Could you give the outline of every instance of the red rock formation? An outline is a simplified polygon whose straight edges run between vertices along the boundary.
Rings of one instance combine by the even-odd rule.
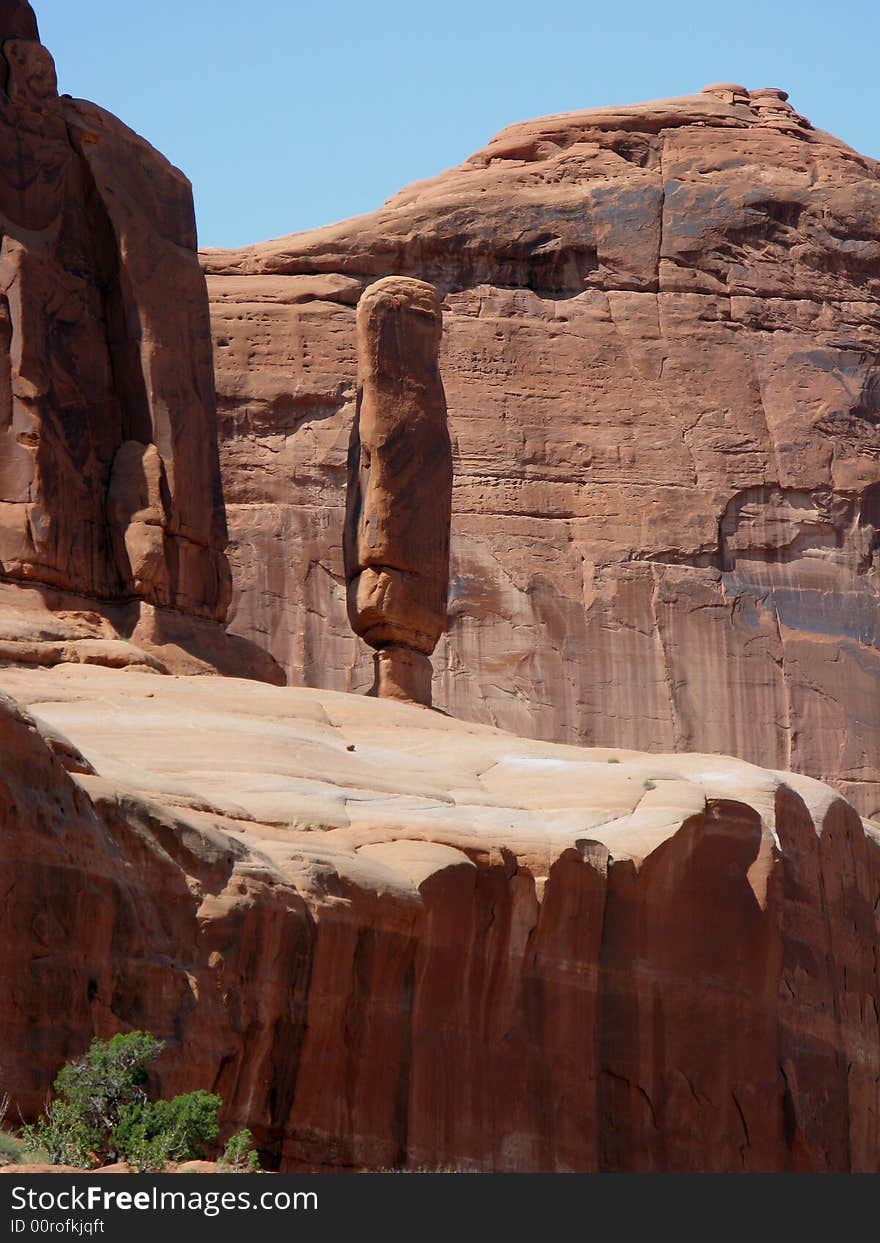
[[[0,419],[5,430],[3,564],[6,576],[51,583],[94,596],[114,598],[133,593],[157,603],[218,618],[224,615],[228,585],[223,554],[225,527],[215,451],[214,401],[204,285],[197,266],[191,192],[185,178],[139,138],[96,106],[57,96],[52,56],[33,37],[3,42],[9,101],[3,112],[0,175],[5,369],[8,385]],[[141,504],[140,491],[155,488],[149,504]]]
[[[30,4],[25,0],[0,0],[0,39],[16,39],[35,40],[39,39],[36,19]]]
[[[817,782],[714,756],[615,754],[536,743],[399,704],[227,679],[156,677],[172,666],[243,668],[221,627],[226,582],[205,316],[186,181],[100,109],[60,99],[28,5],[0,0],[0,430],[2,445],[0,664],[0,786],[0,1086],[28,1116],[40,1109],[57,1068],[98,1034],[148,1027],[170,1043],[158,1073],[167,1092],[209,1086],[222,1093],[228,1126],[250,1125],[267,1155],[285,1168],[449,1167],[482,1170],[880,1170],[880,839],[845,800]],[[235,468],[235,429],[249,449],[294,430],[283,469],[297,468],[296,505],[284,470],[268,477],[291,533],[276,565],[255,556],[249,571],[291,591],[290,549],[315,541],[304,561],[305,666],[355,660],[339,638],[341,482],[357,296],[388,268],[435,277],[445,293],[460,456],[457,613],[440,688],[460,708],[478,654],[482,712],[511,712],[518,692],[538,704],[535,729],[645,736],[649,746],[727,739],[819,770],[843,735],[835,776],[869,793],[870,718],[850,694],[840,730],[816,669],[820,654],[872,673],[873,646],[849,647],[827,587],[848,583],[851,628],[872,617],[876,490],[873,460],[874,165],[810,129],[779,93],[719,85],[699,99],[518,127],[446,179],[406,195],[377,217],[226,263],[277,273],[214,278],[219,307],[249,298],[244,336],[220,335],[219,350],[238,351],[269,306],[268,364],[226,386],[227,464],[238,504],[240,566],[246,518],[268,550],[267,488],[250,493]],[[252,592],[252,632],[275,636],[280,613]]]
[[[177,668],[193,663],[188,646],[207,664],[272,677],[279,671],[243,644],[229,646],[217,626],[225,620],[230,591],[226,524],[216,444],[216,417],[207,295],[195,253],[196,237],[191,188],[186,178],[143,140],[99,107],[58,95],[53,60],[39,41],[31,6],[6,0],[0,10],[0,205],[0,577],[42,588],[22,595],[18,606],[58,649],[68,640],[62,620],[49,620],[60,611],[107,616],[117,642],[132,637],[149,647],[178,651]],[[45,645],[40,658],[55,658]]]
[[[477,1170],[880,1170],[880,907],[880,835],[826,786],[718,757],[613,754],[529,742],[396,703],[220,679],[189,680],[63,665],[51,671],[6,670],[1,681],[39,715],[39,725],[7,698],[0,707],[4,762],[0,806],[0,978],[0,1081],[27,1114],[39,1108],[58,1065],[84,1048],[92,1034],[146,1026],[171,1042],[159,1074],[166,1092],[211,1085],[224,1096],[226,1126],[248,1125],[283,1168],[452,1167]]]
[[[389,277],[372,285],[358,303],[358,403],[349,449],[344,542],[348,613],[354,632],[376,649],[374,693],[380,697],[400,698],[431,706],[431,654],[446,627],[452,479],[452,464],[445,397],[437,363],[443,323],[436,289],[412,278]]]
[[[778,92],[722,84],[690,98],[560,116],[511,127],[458,168],[404,191],[371,216],[235,252],[207,252],[221,419],[221,456],[232,534],[235,629],[267,643],[297,682],[351,690],[369,685],[368,659],[347,632],[341,546],[346,442],[355,400],[355,305],[365,285],[393,271],[434,282],[444,297],[443,374],[456,462],[449,631],[435,653],[434,702],[458,715],[546,738],[643,748],[720,751],[829,779],[866,813],[880,808],[880,728],[877,543],[880,526],[880,282],[880,183],[877,164],[809,125]]]

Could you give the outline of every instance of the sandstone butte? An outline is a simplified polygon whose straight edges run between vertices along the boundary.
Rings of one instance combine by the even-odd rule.
[[[56,1070],[97,1035],[147,1027],[169,1042],[157,1076],[166,1092],[212,1086],[225,1099],[224,1129],[251,1126],[268,1164],[284,1169],[880,1171],[880,828],[870,819],[874,648],[861,620],[873,616],[872,340],[876,339],[876,165],[810,128],[777,95],[722,88],[683,100],[552,119],[509,130],[461,169],[406,193],[374,217],[238,254],[208,254],[222,418],[216,430],[207,295],[196,259],[191,194],[185,177],[105,111],[56,94],[54,68],[24,0],[0,0],[0,476],[0,1084],[27,1118],[40,1110]],[[343,692],[367,684],[369,655],[346,632],[341,544],[345,458],[354,400],[354,305],[365,285],[386,273],[429,278],[444,295],[443,370],[456,465],[452,625],[436,655],[436,701],[454,715]]]
[[[369,657],[347,627],[341,548],[346,448],[355,399],[355,304],[367,283],[393,272],[435,283],[444,298],[443,374],[455,460],[450,625],[434,656],[434,703],[457,716],[551,740],[664,751],[720,751],[831,781],[866,816],[880,810],[880,725],[877,544],[880,527],[880,166],[801,118],[779,93],[720,86],[689,97],[546,118],[508,128],[459,167],[403,191],[372,215],[236,251],[202,253],[212,305],[221,456],[234,574],[233,630],[266,646],[297,684],[358,691],[371,681]]]

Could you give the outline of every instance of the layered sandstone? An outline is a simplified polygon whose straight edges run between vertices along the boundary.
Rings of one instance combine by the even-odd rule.
[[[131,640],[179,651],[178,667],[187,667],[187,647],[207,666],[220,662],[234,671],[272,675],[272,662],[248,652],[248,644],[226,645],[221,631],[230,597],[226,520],[219,470],[209,314],[205,282],[199,267],[191,187],[182,173],[113,116],[92,104],[58,95],[53,57],[39,42],[33,11],[24,0],[4,0],[0,13],[0,579],[26,585],[12,611],[28,615],[30,628],[45,630],[44,660],[70,639],[62,614],[101,616],[119,645]]]
[[[880,184],[877,163],[809,125],[778,92],[721,84],[686,98],[558,116],[509,128],[458,168],[404,191],[371,216],[234,252],[207,251],[219,396],[221,457],[232,537],[235,629],[267,645],[295,682],[346,690],[369,686],[369,657],[347,630],[341,546],[346,446],[356,400],[355,304],[369,283],[394,272],[432,281],[443,294],[444,334],[441,359],[455,459],[450,625],[435,655],[434,701],[456,715],[551,739],[664,750],[719,751],[828,779],[867,814],[880,807],[880,727],[877,548],[880,525]]]
[[[398,703],[226,679],[187,679],[68,665],[2,672],[3,787],[0,868],[4,1010],[0,1034],[0,1082],[27,1114],[38,1109],[57,1067],[98,1035],[145,1026],[170,1041],[160,1074],[165,1091],[213,1087],[224,1097],[226,1127],[251,1126],[267,1158],[286,1168],[457,1168],[475,1170],[880,1170],[880,956],[880,835],[828,786],[717,756],[650,755],[537,743]]]

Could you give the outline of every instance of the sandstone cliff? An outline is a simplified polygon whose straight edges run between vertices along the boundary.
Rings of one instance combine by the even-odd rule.
[[[866,814],[880,808],[880,728],[877,543],[880,520],[880,165],[809,125],[777,92],[719,86],[683,99],[559,116],[511,127],[459,167],[401,193],[373,215],[236,252],[207,252],[220,413],[220,450],[232,540],[235,630],[268,646],[296,683],[359,690],[369,683],[368,657],[346,625],[341,544],[346,446],[355,397],[355,302],[366,284],[393,272],[434,282],[444,294],[443,373],[455,456],[451,625],[435,656],[434,700],[457,715],[549,739],[660,750],[724,751],[830,780]]]
[[[161,1085],[170,1091],[213,1085],[227,1102],[226,1123],[251,1126],[265,1151],[285,1168],[447,1167],[480,1170],[880,1170],[879,834],[825,785],[717,756],[653,756],[532,742],[393,702],[225,679],[184,679],[67,665],[50,670],[5,670],[0,684],[35,715],[6,697],[0,707],[4,759],[0,856],[4,1021],[0,1028],[0,1082],[27,1112],[39,1108],[53,1073],[96,1033],[147,1026],[171,1042]]]
[[[267,1158],[283,1169],[456,1168],[475,1170],[880,1170],[880,831],[837,791],[779,766],[826,774],[870,808],[876,787],[874,600],[877,510],[877,166],[808,126],[777,93],[717,87],[700,97],[515,126],[461,168],[403,194],[374,217],[234,255],[209,255],[223,408],[222,453],[235,533],[237,643],[222,629],[229,587],[204,284],[196,264],[190,188],[181,174],[100,108],[57,96],[53,66],[25,0],[0,0],[0,1010],[0,1086],[27,1117],[40,1109],[57,1068],[98,1034],[147,1027],[169,1042],[159,1074],[167,1092],[212,1086],[224,1097],[228,1127],[251,1126]],[[394,702],[232,679],[155,676],[179,667],[278,674],[248,640],[263,640],[303,680],[362,687],[368,668],[347,629],[340,543],[345,459],[354,395],[354,306],[365,286],[389,272],[430,278],[445,297],[444,371],[458,466],[452,616],[434,692],[457,713],[612,748],[562,747]],[[763,758],[764,767],[687,747]]]
[[[93,104],[58,95],[53,57],[39,42],[33,11],[23,0],[5,0],[0,10],[0,579],[29,588],[15,593],[4,587],[0,647],[20,659],[96,658],[105,648],[109,661],[146,659],[132,648],[146,646],[177,665],[212,664],[265,676],[272,666],[242,643],[227,643],[217,624],[224,622],[231,592],[225,513],[219,470],[209,314],[204,278],[198,264],[191,188],[184,175],[121,122]]]

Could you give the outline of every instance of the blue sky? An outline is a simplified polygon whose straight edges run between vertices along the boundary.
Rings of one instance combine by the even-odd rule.
[[[331,222],[372,209],[404,185],[458,163],[506,124],[553,112],[689,93],[717,80],[786,88],[796,109],[868,155],[880,157],[880,0],[685,3],[680,0],[531,1],[397,0],[250,0],[33,0],[43,40],[56,57],[61,90],[93,100],[114,111],[182,168],[193,181],[201,244],[234,246]]]

